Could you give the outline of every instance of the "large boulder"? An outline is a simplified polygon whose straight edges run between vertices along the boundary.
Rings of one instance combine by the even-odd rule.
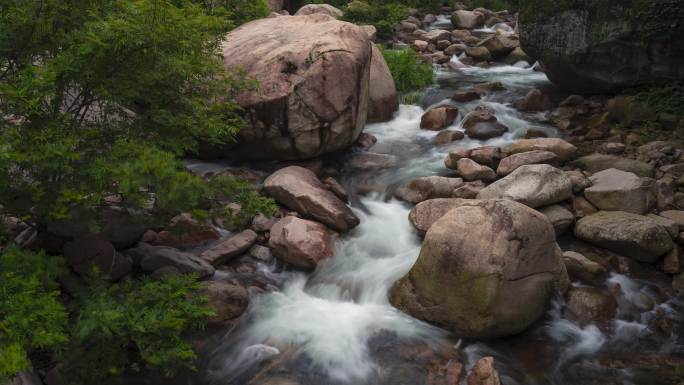
[[[160,269],[169,268],[173,268],[179,272],[185,274],[196,273],[200,278],[212,276],[215,271],[214,267],[203,259],[198,257],[193,254],[185,252],[166,246],[154,246],[141,242],[137,246],[126,251],[126,254],[131,257],[134,263],[140,266],[144,272],[152,273]]]
[[[367,119],[369,123],[383,122],[391,120],[394,114],[399,108],[399,98],[393,77],[383,56],[377,46],[372,45],[372,55],[370,73],[370,82],[368,112]]]
[[[295,14],[295,16],[309,15],[316,14],[324,14],[338,19],[343,16],[343,11],[331,5],[327,4],[307,4],[300,8]]]
[[[77,238],[65,244],[63,249],[63,253],[67,263],[75,272],[84,276],[88,276],[92,272],[94,267],[101,273],[113,280],[119,280],[131,272],[131,262],[129,258],[117,252],[112,244],[106,237],[101,234],[88,234]]]
[[[645,84],[668,83],[678,79],[684,79],[684,40],[680,39],[684,32],[684,24],[676,22],[684,17],[684,2],[677,0],[651,1],[631,0],[576,0],[559,2],[555,0],[535,0],[520,2],[520,36],[522,47],[530,56],[540,59],[550,80],[567,90],[582,93],[603,93]]]
[[[335,252],[334,247],[335,233],[329,230],[323,225],[319,223],[290,216],[289,216],[275,223],[271,230],[269,242],[273,255],[285,262],[298,267],[305,268],[315,268],[319,262],[326,258],[333,256]]]
[[[245,24],[229,33],[222,45],[225,68],[229,70],[244,70],[247,76],[258,81],[258,89],[243,92],[236,100],[245,110],[249,124],[238,133],[238,145],[226,151],[232,155],[245,158],[290,160],[310,158],[347,147],[354,143],[366,123],[368,108],[372,45],[365,31],[361,28],[326,15],[317,13],[312,15],[261,19]]]
[[[514,200],[533,208],[541,207],[549,205],[569,199],[572,195],[572,183],[568,177],[560,170],[549,165],[542,164],[540,165],[526,165],[518,168],[510,174],[483,189],[478,195],[478,199],[493,199],[497,198]]]
[[[590,177],[592,185],[584,190],[584,196],[595,206],[601,210],[614,211],[623,211],[638,214],[645,214],[656,204],[656,198],[655,194],[656,188],[655,180],[650,178],[642,178],[632,173],[622,171],[615,169],[608,169],[599,172]]]
[[[248,290],[237,281],[211,281],[202,289],[202,293],[207,297],[208,304],[214,312],[214,315],[207,321],[211,324],[219,324],[236,318],[243,314],[247,307],[249,300],[249,295]]]
[[[460,336],[480,338],[508,336],[521,332],[542,316],[550,299],[568,282],[552,226],[542,214],[521,204],[507,200],[475,200],[451,210],[434,223],[427,232],[419,257],[409,273],[394,285],[390,296],[392,305],[415,317],[443,327]]]
[[[602,211],[585,217],[577,222],[574,232],[576,237],[585,241],[616,252],[640,261],[650,263],[655,262],[662,256],[673,248],[674,244],[666,228],[653,219],[635,214],[618,211]]]
[[[303,215],[314,219],[338,231],[346,231],[358,225],[359,220],[349,207],[330,191],[326,187],[316,176],[313,172],[298,166],[290,166],[279,170],[268,177],[264,183],[264,190],[278,202]]]

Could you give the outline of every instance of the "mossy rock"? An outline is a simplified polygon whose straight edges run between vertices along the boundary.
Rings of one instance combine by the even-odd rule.
[[[680,39],[684,32],[684,3],[680,0],[529,0],[521,2],[520,20],[521,42],[524,51],[543,62],[547,74],[554,83],[571,91],[588,93],[609,92],[631,87],[663,83],[684,79],[684,39]]]

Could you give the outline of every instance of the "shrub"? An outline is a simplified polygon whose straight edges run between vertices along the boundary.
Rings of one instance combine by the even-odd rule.
[[[518,7],[518,0],[466,0],[464,3],[468,9],[483,8],[495,11],[500,11],[507,10],[511,12],[517,11]]]
[[[637,93],[637,99],[649,105],[658,113],[667,113],[682,116],[684,116],[684,83],[675,83],[670,85],[653,87],[644,91]]]
[[[408,13],[408,9],[403,5],[396,3],[366,2],[357,0],[353,0],[344,10],[343,20],[358,24],[368,24],[373,25],[377,28],[379,37],[387,37],[391,36],[396,25],[406,17]]]
[[[11,247],[0,254],[0,384],[18,372],[31,368],[28,352],[34,349],[46,349],[58,347],[66,342],[67,311],[58,299],[59,293],[57,279],[62,272],[62,262],[60,258],[47,256],[42,253],[32,253]]]
[[[159,282],[152,279],[128,280],[114,285],[99,279],[91,281],[87,289],[77,297],[75,321],[71,329],[72,340],[65,356],[65,375],[75,384],[87,384],[117,376],[127,371],[139,371],[145,368],[159,370],[170,376],[180,367],[192,368],[196,355],[189,343],[183,339],[189,332],[203,328],[208,318],[213,315],[206,298],[198,292],[202,285],[193,275],[170,277]]]
[[[397,89],[400,93],[405,94],[419,90],[432,84],[433,82],[433,73],[432,66],[421,61],[416,52],[411,49],[397,50],[391,50],[383,49],[381,50],[395,81]]]
[[[224,17],[231,22],[232,26],[239,26],[245,23],[253,20],[267,17],[271,12],[268,3],[264,0],[194,0],[203,6],[210,14],[218,16]]]

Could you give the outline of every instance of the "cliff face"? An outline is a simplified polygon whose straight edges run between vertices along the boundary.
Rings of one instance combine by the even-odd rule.
[[[684,1],[680,0],[525,0],[521,2],[520,19],[521,44],[526,53],[542,61],[550,79],[559,86],[570,91],[587,93],[616,91],[620,89],[646,84],[667,83],[684,79]]]

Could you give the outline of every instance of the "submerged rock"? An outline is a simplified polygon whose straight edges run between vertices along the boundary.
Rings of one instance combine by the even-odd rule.
[[[543,315],[548,301],[567,284],[567,278],[552,226],[542,214],[521,204],[508,200],[474,200],[449,211],[432,225],[427,232],[419,257],[409,273],[396,283],[391,292],[391,304],[415,317],[443,327],[462,337],[503,337],[521,332]]]

